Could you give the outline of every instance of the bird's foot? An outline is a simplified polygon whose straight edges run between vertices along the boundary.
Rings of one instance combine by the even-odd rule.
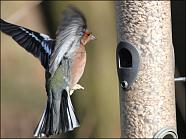
[[[76,84],[73,88],[73,90],[78,90],[80,89],[84,90],[84,86],[83,88],[80,84]]]
[[[83,88],[80,84],[76,84],[72,89],[70,92],[70,95],[72,95],[75,90],[80,90],[80,89],[84,90],[84,86]]]

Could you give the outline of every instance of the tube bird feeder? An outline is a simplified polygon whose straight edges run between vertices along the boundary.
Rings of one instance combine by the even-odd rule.
[[[171,16],[170,1],[133,1],[130,0],[126,1],[116,1],[117,32],[118,39],[117,40],[118,43],[116,55],[120,90],[120,102],[121,136],[123,138],[177,138],[176,120],[175,99],[174,69],[174,52],[172,43]]]

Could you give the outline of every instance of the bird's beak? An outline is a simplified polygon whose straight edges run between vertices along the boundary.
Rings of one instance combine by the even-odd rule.
[[[96,39],[95,35],[91,34],[90,40],[95,40]]]

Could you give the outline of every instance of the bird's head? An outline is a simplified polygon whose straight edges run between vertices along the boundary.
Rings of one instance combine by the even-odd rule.
[[[81,43],[82,45],[86,45],[89,41],[94,40],[97,38],[90,32],[86,29],[81,39]]]

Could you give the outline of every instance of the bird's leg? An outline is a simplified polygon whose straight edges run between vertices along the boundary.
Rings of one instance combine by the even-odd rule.
[[[73,90],[77,90],[80,89],[84,90],[84,86],[83,88],[80,84],[76,84],[73,88]]]
[[[79,90],[80,89],[84,90],[84,86],[83,88],[80,84],[76,84],[72,89],[70,92],[70,95],[72,95],[75,90]]]

